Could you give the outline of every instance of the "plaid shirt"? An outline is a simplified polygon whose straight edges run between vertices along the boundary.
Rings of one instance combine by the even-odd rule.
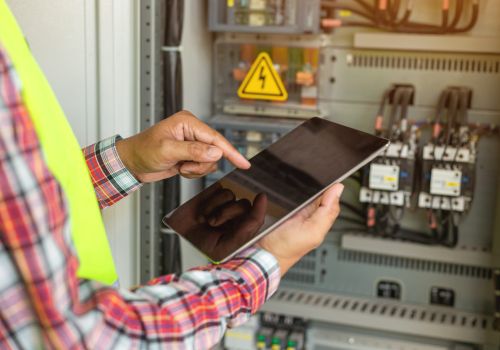
[[[275,291],[279,282],[279,269],[275,258],[263,250],[250,249],[225,264],[194,269],[179,276],[172,275],[160,277],[132,291],[107,287],[93,281],[78,279],[76,275],[78,260],[71,237],[67,206],[63,191],[47,167],[28,111],[23,104],[20,93],[22,86],[4,51],[0,48],[0,349],[17,349],[53,348],[62,349],[124,349],[137,348],[208,349],[220,340],[226,328],[240,324],[259,308]],[[140,186],[120,161],[114,146],[116,136],[84,149],[100,207],[110,206]]]

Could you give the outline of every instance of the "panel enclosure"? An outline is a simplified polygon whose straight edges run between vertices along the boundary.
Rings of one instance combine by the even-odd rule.
[[[215,50],[215,108],[218,113],[275,116],[281,117],[308,118],[319,115],[318,102],[318,70],[320,51],[319,47],[314,42],[305,45],[302,43],[254,41],[220,41],[216,43]],[[288,100],[284,102],[274,102],[262,100],[240,99],[237,94],[238,89],[245,78],[254,60],[262,52],[267,52],[271,57],[274,67],[278,73],[288,93]]]
[[[264,117],[292,117],[305,118],[319,114],[342,124],[372,132],[379,103],[385,89],[394,84],[410,84],[416,88],[415,100],[409,111],[409,118],[422,124],[433,118],[440,92],[450,86],[468,86],[474,91],[468,119],[474,123],[497,125],[500,121],[500,100],[497,95],[500,84],[500,55],[495,47],[482,52],[486,37],[497,39],[500,22],[495,17],[500,1],[481,1],[481,16],[476,28],[462,36],[432,35],[432,42],[420,35],[404,35],[354,28],[345,28],[326,35],[297,35],[319,33],[315,23],[310,30],[299,17],[310,12],[300,10],[304,4],[318,4],[317,0],[247,1],[256,13],[242,12],[239,18],[227,7],[243,5],[244,1],[208,0],[210,29],[217,31],[214,52],[214,117],[209,121],[247,156],[251,156],[277,139],[297,124],[289,119]],[[456,341],[486,344],[484,333],[491,331],[494,306],[493,277],[495,232],[499,232],[498,220],[500,188],[500,139],[496,136],[482,138],[479,143],[476,184],[472,208],[460,224],[459,246],[442,254],[428,246],[370,236],[358,222],[356,231],[349,222],[338,219],[326,243],[302,259],[284,278],[283,287],[266,307],[276,312],[292,314],[297,307],[297,316],[356,327],[366,327],[375,331],[392,332]],[[240,99],[235,94],[246,70],[258,52],[265,51],[274,56],[275,64],[290,88],[290,100],[284,104]],[[292,48],[299,52],[305,48],[315,48],[318,52],[315,80],[317,94],[315,103],[303,103],[301,87],[296,84],[293,72],[302,54],[290,54]],[[416,1],[415,21],[440,23],[440,14],[434,0]],[[423,231],[427,228],[425,211],[408,211],[402,223],[411,229]],[[377,297],[377,288],[383,281],[402,287],[395,300]],[[275,21],[278,13],[257,8],[264,2],[273,5],[281,3],[297,15]],[[436,305],[431,292],[437,289],[454,291],[454,306]],[[363,210],[363,206],[357,202],[358,183],[350,179],[343,198]],[[222,163],[218,172],[207,177],[205,184],[210,184],[232,168],[226,163]],[[302,300],[294,299],[284,292],[291,288],[305,294]],[[474,51],[461,43],[476,42]],[[281,66],[292,66],[292,71],[285,73]],[[479,46],[475,38],[482,38]]]
[[[209,29],[212,31],[219,31],[257,33],[276,33],[298,34],[315,33],[319,32],[320,0],[240,0],[209,0]]]

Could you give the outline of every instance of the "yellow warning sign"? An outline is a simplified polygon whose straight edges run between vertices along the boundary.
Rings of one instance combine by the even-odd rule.
[[[280,77],[273,65],[270,55],[262,51],[258,56],[252,65],[249,71],[238,90],[238,94],[239,98],[256,99],[278,101],[286,101],[288,98],[288,94]]]

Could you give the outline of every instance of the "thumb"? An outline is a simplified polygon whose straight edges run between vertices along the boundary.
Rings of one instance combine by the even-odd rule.
[[[344,185],[340,183],[338,183],[326,190],[322,197],[321,204],[320,202],[320,207],[324,206],[325,207],[332,209],[334,207],[339,205],[340,199],[341,196],[344,189]]]
[[[204,163],[215,162],[222,158],[223,152],[219,147],[196,141],[183,141],[169,140],[164,146],[168,160],[180,162],[181,161],[190,161]]]
[[[311,225],[311,229],[314,232],[325,232],[329,230],[333,224],[338,215],[340,211],[340,198],[342,193],[344,189],[344,185],[339,183],[334,185],[326,191],[323,195],[319,206],[312,214],[307,220],[307,225]]]

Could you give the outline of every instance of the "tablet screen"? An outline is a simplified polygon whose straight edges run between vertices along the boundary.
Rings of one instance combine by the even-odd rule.
[[[268,231],[276,224],[332,184],[342,179],[345,175],[362,166],[365,161],[387,145],[387,140],[319,118],[313,118],[303,123],[266,149],[262,151],[250,160],[251,168],[247,170],[236,169],[176,209],[165,217],[163,222],[187,240],[214,262],[223,261],[258,236]]]

